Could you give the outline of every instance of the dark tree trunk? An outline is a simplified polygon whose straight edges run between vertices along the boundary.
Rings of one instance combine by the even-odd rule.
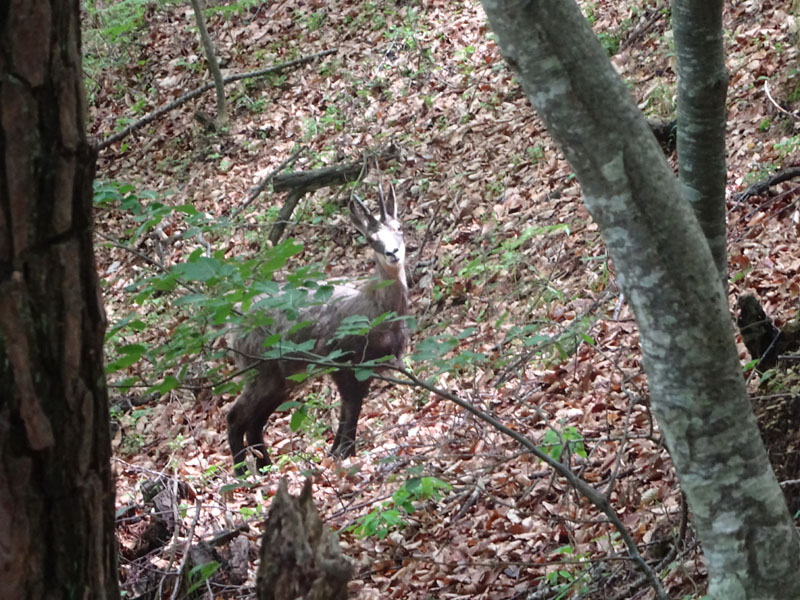
[[[92,184],[95,159],[85,137],[85,109],[80,58],[79,0],[15,0],[0,3],[0,254],[0,598],[118,598],[109,426],[102,349],[105,319],[99,294],[93,252],[91,217]]]

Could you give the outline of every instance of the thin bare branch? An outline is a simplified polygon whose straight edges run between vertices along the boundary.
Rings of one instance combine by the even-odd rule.
[[[123,139],[133,132],[142,128],[167,113],[200,96],[206,92],[214,88],[214,82],[209,82],[150,113],[141,119],[129,125],[119,132],[108,137],[101,141],[95,143],[95,149],[98,153],[111,145]],[[260,70],[228,76],[222,81],[227,84],[244,79],[253,78],[276,73],[305,64],[337,52],[337,47],[328,50],[276,65]]]

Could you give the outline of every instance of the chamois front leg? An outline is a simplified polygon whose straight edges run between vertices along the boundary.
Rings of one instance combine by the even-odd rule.
[[[371,380],[359,381],[351,370],[340,370],[332,375],[341,397],[341,405],[339,426],[331,450],[331,455],[339,457],[348,457],[355,454],[355,440],[358,420],[364,398],[369,390]]]

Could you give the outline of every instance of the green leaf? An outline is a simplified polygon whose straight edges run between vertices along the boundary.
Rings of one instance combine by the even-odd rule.
[[[179,387],[180,383],[178,379],[174,376],[168,375],[162,382],[151,387],[148,391],[157,393],[162,395]]]
[[[183,205],[179,205],[174,207],[175,212],[182,212],[190,216],[194,216],[200,214],[197,210],[193,205],[189,204],[185,204]]]
[[[370,369],[359,368],[355,368],[353,371],[355,376],[358,381],[365,381],[370,378],[374,375],[374,371]]]
[[[287,379],[298,383],[302,383],[311,377],[313,373],[307,372],[302,372],[294,374],[288,376]]]
[[[239,483],[231,483],[227,484],[224,484],[220,487],[219,492],[221,495],[226,496],[231,493],[232,493],[239,487]]]
[[[292,415],[290,421],[290,429],[292,432],[296,432],[301,429],[301,428],[308,419],[308,416],[305,410],[301,408],[295,411]]]
[[[271,249],[264,264],[264,269],[271,273],[283,267],[289,258],[301,252],[304,246],[292,238],[289,238]]]
[[[554,460],[560,460],[563,451],[563,447],[559,435],[552,429],[548,429],[544,435],[543,444],[545,452],[551,456]]]
[[[399,512],[395,510],[389,510],[384,512],[382,516],[384,521],[390,525],[399,525],[402,521]]]
[[[186,596],[190,596],[190,594],[204,584],[209,577],[220,568],[221,564],[213,560],[212,562],[196,566],[191,569],[188,574],[189,581],[195,581],[189,588],[186,593]]]
[[[142,355],[146,352],[147,348],[140,344],[130,344],[118,348],[117,351],[121,356],[107,365],[106,368],[106,374],[111,374],[131,366],[139,361]]]
[[[173,272],[183,279],[189,281],[195,281],[206,282],[217,276],[220,269],[220,264],[218,260],[211,258],[201,256],[189,262],[178,264],[173,267]]]

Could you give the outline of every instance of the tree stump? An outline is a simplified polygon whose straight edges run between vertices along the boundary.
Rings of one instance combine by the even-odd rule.
[[[286,479],[282,479],[270,510],[262,540],[261,560],[257,576],[257,593],[259,600],[343,600],[347,598],[347,584],[352,575],[352,569],[348,561],[342,556],[336,536],[323,523],[313,502],[311,494],[311,480],[307,479],[300,497],[289,496]]]

